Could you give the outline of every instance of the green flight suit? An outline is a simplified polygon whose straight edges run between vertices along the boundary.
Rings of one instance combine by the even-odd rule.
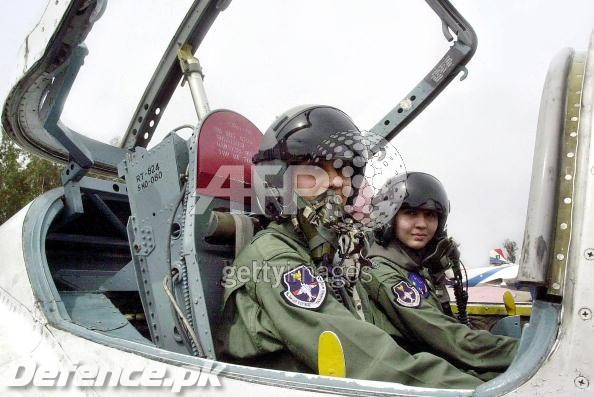
[[[325,330],[336,332],[341,342],[345,355],[347,377],[401,383],[409,385],[442,388],[472,389],[481,384],[481,380],[457,369],[446,361],[428,353],[410,354],[396,344],[392,336],[372,323],[396,332],[389,320],[368,299],[364,288],[360,285],[358,290],[366,322],[349,310],[335,298],[329,285],[323,281],[317,285],[314,281],[311,291],[317,290],[317,299],[326,290],[323,302],[311,303],[306,299],[301,301],[291,294],[291,289],[284,280],[298,268],[301,280],[314,273],[308,250],[289,223],[278,224],[273,222],[269,227],[256,235],[250,245],[241,252],[234,262],[233,269],[224,280],[225,287],[223,316],[217,335],[217,354],[222,360],[235,363],[275,369],[311,373],[317,373],[318,337]],[[311,308],[299,307],[310,304]]]
[[[400,336],[396,337],[397,342],[412,353],[423,351],[429,352],[445,359],[459,368],[485,380],[489,380],[505,371],[516,355],[519,343],[519,339],[496,335],[484,330],[473,330],[445,313],[435,288],[428,280],[420,265],[403,250],[399,243],[392,242],[386,247],[376,244],[372,247],[368,256],[375,266],[370,270],[370,277],[362,280],[369,294],[369,298],[378,304],[400,332]]]

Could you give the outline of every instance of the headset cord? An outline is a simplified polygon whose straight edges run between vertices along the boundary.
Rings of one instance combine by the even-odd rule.
[[[346,282],[342,275],[338,275],[335,269],[343,264],[334,265],[330,259],[329,253],[328,255],[327,253],[322,256],[322,265],[327,269],[328,279],[328,283],[332,289],[334,295],[337,300],[350,311],[354,310],[353,306],[346,287]]]
[[[453,286],[456,302],[458,309],[458,314],[457,316],[460,323],[470,326],[467,310],[468,298],[468,287],[466,281],[466,288],[464,288],[463,281],[462,273],[460,268],[465,266],[458,260],[453,261],[452,270],[454,274],[454,282]],[[464,269],[466,273],[466,269],[464,268]]]

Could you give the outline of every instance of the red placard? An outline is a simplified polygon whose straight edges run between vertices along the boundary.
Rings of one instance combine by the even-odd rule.
[[[258,128],[245,117],[235,112],[226,110],[220,110],[209,114],[201,125],[197,145],[197,161],[198,169],[196,185],[198,194],[226,198],[235,201],[239,201],[241,196],[246,197],[245,192],[240,192],[241,189],[249,190],[251,184],[252,156],[258,151],[263,135]],[[235,194],[229,194],[232,189]]]

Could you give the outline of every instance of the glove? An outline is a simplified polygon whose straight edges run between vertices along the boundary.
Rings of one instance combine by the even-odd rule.
[[[422,266],[428,269],[430,273],[434,274],[446,271],[448,269],[452,266],[452,262],[458,261],[460,257],[460,253],[458,249],[458,244],[452,237],[443,237],[437,241],[435,248],[422,262]]]

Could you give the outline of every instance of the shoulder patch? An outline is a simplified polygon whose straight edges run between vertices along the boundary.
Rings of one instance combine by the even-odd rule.
[[[391,287],[392,291],[394,295],[395,302],[402,306],[411,308],[415,308],[419,306],[421,301],[421,296],[417,289],[406,281],[401,281]]]
[[[297,307],[309,309],[318,309],[323,303],[327,293],[325,282],[321,276],[314,276],[311,270],[305,264],[284,273],[282,277],[285,285],[285,289],[281,294],[289,304]]]
[[[408,276],[409,280],[412,281],[412,282],[414,286],[419,292],[423,298],[427,298],[430,294],[430,290],[428,286],[427,282],[423,276],[420,273],[416,272],[410,272]]]

